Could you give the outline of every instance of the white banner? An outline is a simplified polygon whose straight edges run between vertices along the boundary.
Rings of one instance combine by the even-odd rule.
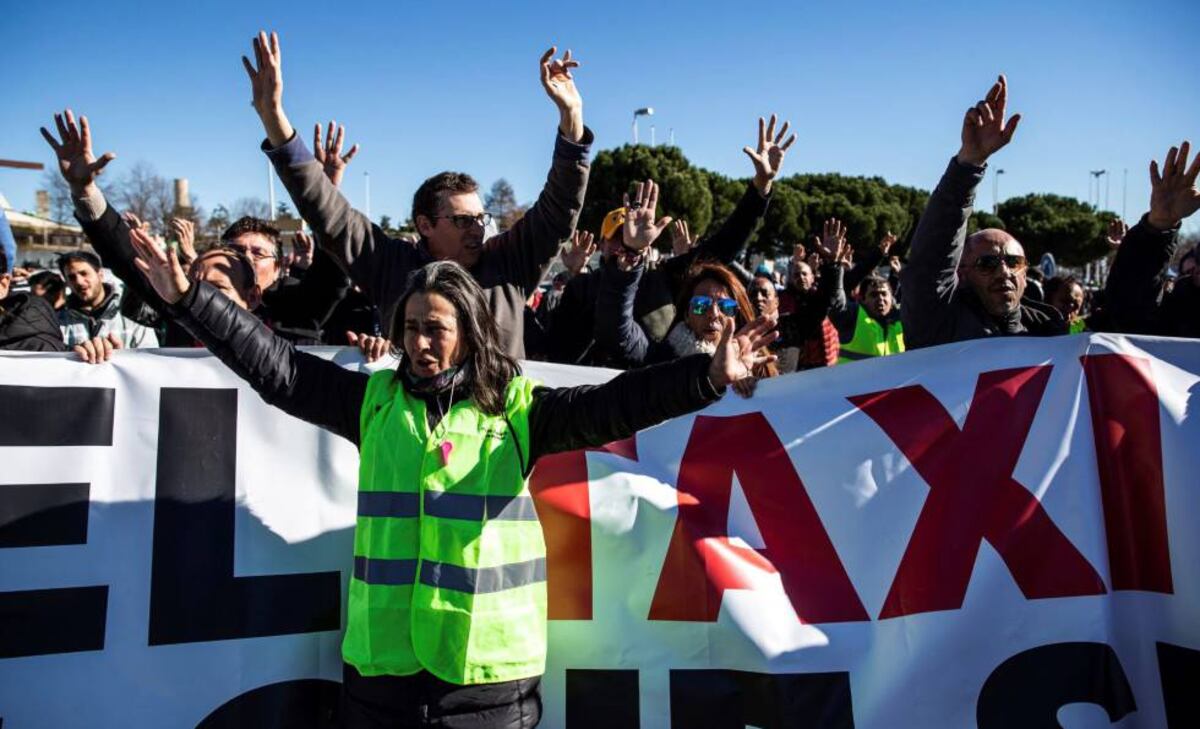
[[[1093,335],[970,342],[764,381],[750,401],[735,396],[605,449],[543,458],[532,480],[547,537],[551,608],[549,666],[543,682],[546,727],[864,727],[1186,727],[1200,717],[1200,528],[1200,342]],[[317,725],[337,690],[354,517],[357,457],[353,446],[264,404],[252,390],[201,350],[120,351],[112,363],[92,367],[57,354],[0,356],[0,714],[2,728]],[[603,381],[612,372],[529,363],[526,372],[553,386]],[[354,368],[356,353],[325,350]]]

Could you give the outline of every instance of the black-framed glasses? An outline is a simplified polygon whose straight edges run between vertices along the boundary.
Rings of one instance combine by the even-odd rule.
[[[720,313],[731,317],[735,316],[738,310],[738,304],[733,298],[719,298],[715,299],[709,296],[698,295],[691,298],[689,304],[690,313],[697,316],[703,316],[707,314],[715,303]]]
[[[442,215],[433,216],[433,219],[449,219],[455,227],[460,230],[467,230],[474,226],[487,227],[493,220],[493,216],[489,213],[484,212],[474,215],[461,214],[457,215],[442,216]]]
[[[976,258],[973,264],[975,268],[984,273],[992,273],[998,270],[1002,263],[1010,270],[1016,272],[1023,271],[1027,266],[1027,260],[1025,256],[1017,254],[984,254]]]
[[[236,252],[249,258],[255,261],[259,261],[271,259],[275,259],[279,257],[274,251],[266,251],[262,249],[256,249],[242,244],[228,243],[224,243],[222,247]]]

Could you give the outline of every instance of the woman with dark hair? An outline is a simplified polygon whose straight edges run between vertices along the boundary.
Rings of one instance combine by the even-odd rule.
[[[390,338],[399,344],[400,367],[368,375],[352,372],[294,348],[205,282],[189,282],[173,253],[160,251],[141,231],[132,231],[138,266],[167,305],[166,310],[268,402],[352,441],[360,448],[358,519],[344,643],[343,722],[347,726],[533,727],[542,714],[538,689],[546,654],[545,544],[526,480],[543,454],[601,445],[716,401],[726,385],[746,378],[760,361],[763,339],[734,334],[729,320],[710,355],[699,354],[666,365],[623,373],[604,385],[550,389],[523,377],[516,362],[506,355],[480,285],[462,266],[448,261],[431,263],[413,273],[398,303]]]
[[[775,323],[768,317],[756,317],[745,288],[736,275],[722,264],[706,261],[698,263],[689,270],[676,305],[676,317],[663,341],[653,341],[634,319],[633,304],[644,267],[640,259],[614,257],[603,264],[602,283],[597,302],[595,338],[598,344],[620,355],[622,361],[629,366],[666,362],[698,353],[713,354],[720,345],[725,329],[737,328],[740,335],[760,342],[763,348],[753,369],[753,376],[735,384],[735,390],[746,397],[752,392],[751,384],[754,380],[777,375],[775,357],[765,349],[777,336],[772,330]]]

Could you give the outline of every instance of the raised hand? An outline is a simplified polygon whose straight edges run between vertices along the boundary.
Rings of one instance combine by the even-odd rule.
[[[846,227],[839,219],[831,218],[824,223],[822,236],[818,239],[814,237],[814,247],[822,262],[827,263],[838,261],[843,254],[846,243]]]
[[[765,317],[759,317],[734,333],[734,319],[727,318],[709,369],[709,379],[719,391],[726,386],[753,376],[754,367],[776,361],[776,357],[764,349],[779,337],[778,332],[774,331],[775,322]]]
[[[179,301],[190,288],[190,283],[173,248],[169,248],[164,252],[146,232],[137,227],[130,227],[130,240],[135,252],[134,263],[145,276],[153,288],[166,303],[173,304]]]
[[[1022,117],[1018,113],[1005,121],[1008,93],[1006,77],[1001,74],[984,99],[968,110],[964,116],[961,135],[962,144],[956,159],[963,164],[982,166],[990,156],[1010,142]]]
[[[804,262],[807,256],[807,252],[803,243],[798,242],[793,246],[792,261],[796,263]]]
[[[887,258],[889,253],[889,252],[897,240],[897,236],[890,231],[887,231],[880,240],[878,244],[878,249],[882,257]]]
[[[573,276],[577,275],[583,271],[597,248],[592,233],[584,231],[576,230],[573,235],[570,245],[564,249],[560,255],[561,261],[568,272]]]
[[[1150,166],[1152,189],[1148,222],[1157,229],[1164,230],[1174,228],[1200,208],[1200,192],[1196,186],[1197,177],[1200,173],[1200,155],[1196,156],[1189,168],[1188,163],[1190,143],[1186,140],[1178,147],[1173,147],[1168,151],[1160,174],[1157,160],[1152,160]]]
[[[297,231],[293,243],[293,259],[290,265],[303,270],[307,270],[312,264],[315,251],[314,239],[308,234],[303,231]]]
[[[891,256],[888,260],[888,265],[890,269],[894,274],[899,275],[902,269],[902,264],[898,256]]]
[[[1113,218],[1108,225],[1106,235],[1106,241],[1112,249],[1117,249],[1120,245],[1128,231],[1128,227],[1122,219],[1118,218]]]
[[[762,117],[758,118],[758,139],[757,148],[753,150],[748,146],[743,148],[744,153],[751,159],[755,169],[753,183],[763,196],[769,194],[773,179],[778,175],[787,151],[795,142],[797,137],[794,133],[784,141],[791,122],[785,121],[777,135],[775,131],[777,120],[776,114],[772,114],[768,125]]]
[[[282,103],[283,84],[281,62],[281,48],[277,34],[272,32],[269,38],[261,30],[252,42],[256,62],[251,62],[246,56],[242,56],[242,61],[252,83],[252,103],[262,122],[270,143],[274,147],[280,146],[290,140],[294,132],[283,110]]]
[[[659,194],[659,186],[650,179],[643,183],[637,183],[632,201],[627,193],[623,196],[626,213],[623,229],[623,241],[625,246],[631,249],[640,251],[649,247],[673,220],[672,216],[664,216],[656,221],[655,217]]]
[[[106,165],[117,156],[109,151],[97,159],[93,153],[90,127],[86,117],[81,115],[78,125],[71,110],[67,109],[61,114],[55,114],[55,123],[60,136],[58,140],[44,127],[40,127],[40,132],[55,152],[61,174],[70,187],[73,194],[80,198],[102,172]]]
[[[582,140],[584,132],[582,109],[582,99],[575,85],[571,69],[579,67],[579,62],[573,59],[569,48],[561,59],[554,59],[557,47],[550,47],[540,59],[540,70],[541,82],[547,94],[560,111],[560,132],[568,139],[575,142]]]
[[[197,258],[197,253],[194,246],[195,234],[194,223],[186,218],[173,217],[170,221],[170,228],[178,240],[181,263],[186,266]]]
[[[372,363],[388,355],[392,349],[392,342],[384,337],[346,331],[346,336],[349,345],[359,348],[367,363]]]
[[[330,121],[324,144],[321,138],[321,126],[318,122],[314,127],[313,150],[315,159],[322,164],[326,176],[335,187],[340,186],[346,167],[359,150],[359,146],[355,143],[343,156],[344,130],[344,125],[336,125],[335,135],[335,121]]]
[[[672,253],[676,256],[682,255],[690,251],[697,244],[697,238],[691,236],[687,221],[681,219],[674,222],[671,228],[672,236]]]
[[[109,361],[114,351],[124,348],[121,341],[114,333],[103,336],[98,336],[76,345],[73,350],[83,362],[91,364],[99,364]]]

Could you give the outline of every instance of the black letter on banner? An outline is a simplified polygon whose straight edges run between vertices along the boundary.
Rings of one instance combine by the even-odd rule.
[[[1196,676],[1200,675],[1200,651],[1166,643],[1157,642],[1157,651],[1167,724],[1170,729],[1181,729],[1200,726],[1200,695],[1196,690]]]
[[[340,572],[328,572],[246,577],[233,576],[234,550],[237,390],[162,388],[161,393],[149,627],[149,645],[160,645],[334,630],[340,628]]]
[[[97,650],[104,648],[108,586],[78,587],[0,592],[0,658],[5,658]],[[41,387],[0,385],[0,412],[19,416],[0,419],[0,447],[112,446],[115,391],[109,388]],[[0,548],[30,547],[86,544],[88,528],[89,484],[85,483],[0,485]]]
[[[1100,643],[1071,642],[1046,645],[1027,650],[1010,657],[994,670],[985,682],[977,702],[977,722],[979,729],[1006,729],[1012,727],[1057,729],[1060,725],[1057,718],[1058,709],[1073,703],[1089,703],[1100,705],[1113,723],[1137,709],[1130,685],[1117,655],[1109,645]]]
[[[566,674],[566,729],[608,729],[612,727],[620,727],[624,729],[636,729],[640,726],[639,687],[639,670],[597,670],[567,669]]]
[[[670,674],[671,729],[742,729],[747,725],[768,729],[853,729],[854,723],[849,673],[845,672],[783,674],[767,674],[730,670],[672,670]]]
[[[291,729],[322,729],[333,726],[341,688],[340,683],[318,679],[300,679],[259,687],[233,698],[211,713],[197,725],[197,729],[226,729],[284,727]]]

